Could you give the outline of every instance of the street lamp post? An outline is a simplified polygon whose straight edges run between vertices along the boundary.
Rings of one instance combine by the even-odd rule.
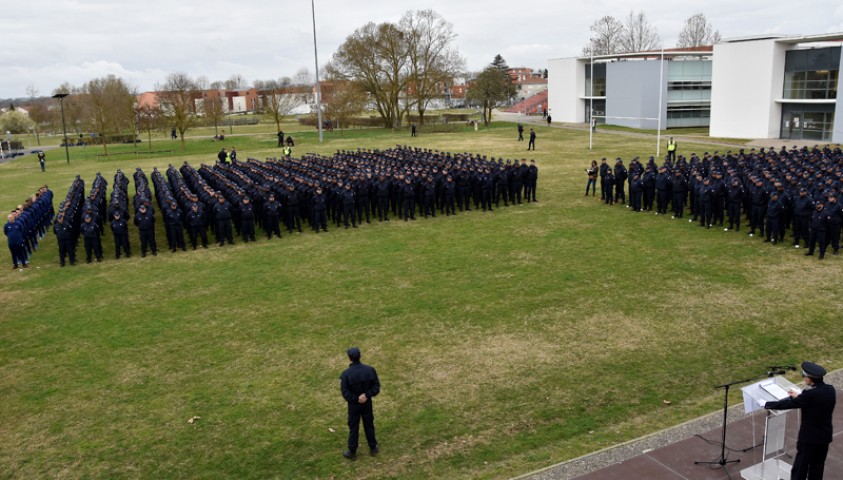
[[[69,165],[69,149],[67,136],[66,131],[65,118],[63,106],[63,99],[70,94],[67,93],[57,93],[51,98],[58,98],[60,101],[62,121],[63,131],[63,137],[66,153],[66,160]]]
[[[314,0],[311,0],[312,8],[313,31],[314,43],[315,74],[316,84],[316,97],[317,115],[319,138],[321,144],[323,140],[322,118],[321,95],[321,91],[319,79],[319,72],[317,48],[315,18],[315,5]]]

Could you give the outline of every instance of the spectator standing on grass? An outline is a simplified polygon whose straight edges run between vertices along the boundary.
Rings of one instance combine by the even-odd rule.
[[[801,366],[806,388],[802,391],[790,390],[788,394],[790,398],[778,401],[758,401],[764,409],[777,410],[801,409],[801,422],[797,442],[797,452],[791,471],[791,480],[823,480],[824,466],[833,432],[832,417],[836,402],[836,392],[833,386],[824,382],[825,369],[812,362],[803,362]]]
[[[585,196],[588,196],[589,189],[592,188],[592,196],[596,196],[596,188],[598,173],[599,169],[596,160],[592,160],[590,168],[585,169],[588,178],[587,185],[585,191]]]
[[[220,152],[218,152],[217,156],[219,165],[220,164],[226,164],[227,162],[228,155],[226,149],[223,147]]]
[[[372,456],[377,455],[379,449],[375,434],[372,398],[380,393],[380,384],[376,371],[373,367],[360,363],[361,353],[357,347],[352,347],[346,352],[351,365],[340,375],[340,387],[342,395],[348,406],[348,424],[349,428],[348,449],[343,452],[343,456],[350,460],[355,460],[359,441],[359,425],[362,417],[366,439]]]
[[[45,153],[42,151],[38,153],[38,159],[40,166],[42,172],[45,172]]]
[[[518,141],[522,141],[524,140],[523,135],[524,129],[523,125],[519,122],[517,126],[518,136]]]
[[[667,144],[667,151],[668,153],[667,158],[669,162],[675,162],[676,158],[676,153],[677,145],[673,138],[674,137],[670,137]]]
[[[531,127],[530,132],[528,146],[528,151],[531,150],[535,150],[535,145],[536,135],[535,131]]]

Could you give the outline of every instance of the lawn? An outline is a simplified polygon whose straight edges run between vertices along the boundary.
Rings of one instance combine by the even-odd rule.
[[[833,370],[841,365],[840,290],[843,274],[838,256],[820,262],[784,246],[771,246],[738,234],[603,205],[584,195],[585,168],[592,159],[651,155],[652,139],[596,133],[595,150],[588,152],[588,133],[536,126],[538,151],[527,153],[512,124],[502,123],[476,131],[418,136],[373,129],[330,133],[320,145],[313,131],[301,131],[295,153],[332,153],[339,149],[388,148],[399,143],[455,152],[471,151],[502,158],[535,158],[540,170],[537,203],[410,222],[363,225],[361,229],[285,235],[283,239],[179,253],[115,260],[111,233],[105,237],[105,262],[59,269],[54,235],[46,237],[27,271],[10,271],[7,253],[0,281],[0,478],[506,478],[631,439],[718,410],[723,398],[714,385],[765,373],[765,366],[811,359]],[[111,182],[116,169],[165,169],[168,163],[212,163],[221,144],[194,137],[185,151],[162,157],[120,155],[97,159],[72,148],[69,166],[59,150],[49,152],[47,173],[42,174],[33,155],[0,165],[0,207],[9,209],[47,182],[59,203],[77,172],[89,184],[98,170]],[[345,350],[355,344],[378,370],[383,392],[374,401],[381,456],[349,463],[341,456],[348,430],[337,378],[346,365]],[[272,135],[230,137],[241,158],[279,156]],[[136,229],[130,231],[134,252],[139,252]],[[152,148],[164,150],[169,140],[157,139]],[[159,243],[165,239],[159,217]]]

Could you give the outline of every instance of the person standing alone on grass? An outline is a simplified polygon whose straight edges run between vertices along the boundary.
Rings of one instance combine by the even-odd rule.
[[[45,153],[42,151],[38,153],[38,159],[40,166],[42,172],[45,172]]]
[[[528,151],[531,150],[535,150],[535,143],[536,135],[535,131],[531,127],[530,132],[528,146]]]
[[[351,365],[340,375],[340,387],[342,395],[348,405],[348,424],[349,428],[348,449],[343,452],[343,456],[350,460],[355,460],[359,436],[359,424],[362,417],[366,439],[372,456],[376,455],[379,450],[375,434],[372,398],[380,393],[380,383],[375,369],[360,362],[361,352],[356,346],[347,350],[347,355]]]

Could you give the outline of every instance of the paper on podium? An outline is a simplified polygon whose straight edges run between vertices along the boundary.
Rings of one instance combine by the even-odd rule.
[[[764,408],[757,405],[757,401],[761,400],[768,401],[780,400],[788,397],[788,391],[793,390],[801,392],[801,389],[786,379],[782,376],[775,376],[775,377],[763,380],[741,388],[743,395],[745,409],[745,413],[752,413]]]

